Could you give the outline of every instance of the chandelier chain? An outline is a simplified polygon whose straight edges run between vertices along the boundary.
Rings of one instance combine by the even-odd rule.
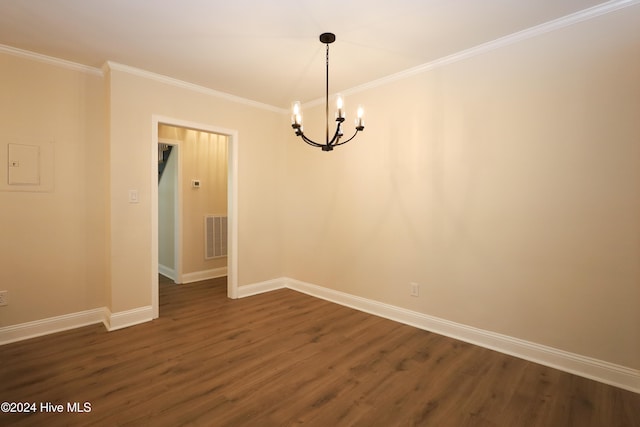
[[[326,130],[326,144],[329,145],[329,119],[328,121],[329,113],[329,106],[328,102],[329,92],[329,45],[327,42],[326,47],[326,76],[325,99],[325,108]]]

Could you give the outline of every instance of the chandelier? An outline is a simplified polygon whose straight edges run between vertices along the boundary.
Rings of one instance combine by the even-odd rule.
[[[305,143],[315,147],[321,147],[322,151],[332,151],[335,146],[343,145],[350,141],[356,136],[358,132],[364,130],[363,113],[362,107],[358,107],[357,114],[355,121],[355,133],[349,138],[345,140],[340,140],[343,137],[342,124],[345,120],[345,114],[342,96],[337,96],[336,129],[330,140],[329,123],[329,107],[328,103],[329,93],[329,45],[335,41],[335,35],[332,33],[322,33],[319,38],[322,43],[326,44],[326,76],[325,99],[326,133],[325,144],[318,143],[308,138],[303,131],[300,102],[293,103],[292,126],[296,136],[300,136]]]

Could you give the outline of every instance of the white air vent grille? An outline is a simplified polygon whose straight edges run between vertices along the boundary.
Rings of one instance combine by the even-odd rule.
[[[227,216],[221,216],[207,215],[205,218],[205,259],[210,259],[227,256]]]

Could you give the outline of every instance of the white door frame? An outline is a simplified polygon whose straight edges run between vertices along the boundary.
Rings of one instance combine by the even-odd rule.
[[[197,130],[224,135],[228,137],[228,174],[227,191],[228,203],[227,207],[228,227],[227,284],[227,296],[233,299],[237,298],[238,290],[238,131],[222,128],[208,124],[196,123],[189,121],[157,115],[152,115],[151,161],[151,238],[151,294],[153,318],[159,318],[158,260],[158,189],[157,185],[158,167],[158,125],[163,124]]]

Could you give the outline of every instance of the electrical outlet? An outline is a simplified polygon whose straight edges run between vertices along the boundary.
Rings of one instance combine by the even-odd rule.
[[[8,291],[4,290],[6,291],[0,291],[0,306],[4,306],[8,305],[8,299],[7,301],[8,295]]]
[[[411,284],[410,282],[410,295],[414,297],[418,297],[419,295],[419,284],[417,283],[412,282]]]

